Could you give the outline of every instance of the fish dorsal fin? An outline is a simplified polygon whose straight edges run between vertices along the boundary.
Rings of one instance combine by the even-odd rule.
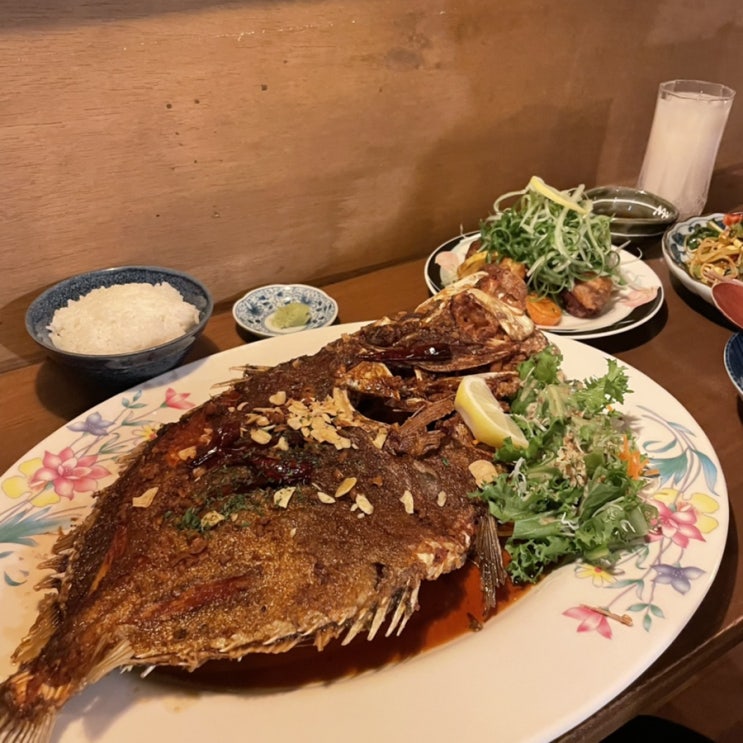
[[[49,594],[40,601],[39,612],[36,620],[28,633],[23,639],[13,655],[13,661],[19,664],[25,664],[33,660],[47,643],[57,629],[59,624],[58,607],[55,594]]]
[[[117,461],[119,472],[123,472],[125,470],[139,458],[143,453],[149,444],[149,441],[144,441],[139,444],[130,451],[120,456]]]

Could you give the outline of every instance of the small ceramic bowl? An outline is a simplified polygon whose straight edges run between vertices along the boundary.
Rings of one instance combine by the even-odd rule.
[[[124,266],[98,270],[73,276],[58,283],[43,292],[28,307],[25,318],[26,329],[35,342],[43,348],[49,357],[97,382],[112,388],[123,389],[156,376],[177,366],[203,330],[213,310],[213,300],[207,288],[193,277],[175,270],[151,266]],[[76,300],[97,288],[130,283],[143,283],[156,284],[165,282],[177,289],[185,301],[195,306],[198,311],[198,322],[191,330],[177,338],[153,347],[129,353],[95,355],[69,352],[57,348],[50,338],[49,326],[56,310],[67,305],[69,300]]]
[[[593,212],[610,217],[610,231],[614,242],[620,244],[628,242],[634,243],[662,235],[678,218],[678,211],[674,205],[659,196],[643,190],[621,186],[606,186],[589,189],[584,194],[593,201]]]
[[[699,228],[711,222],[716,223],[722,230],[724,213],[711,213],[679,222],[671,227],[664,235],[662,239],[662,254],[671,274],[687,289],[714,306],[711,287],[690,275],[687,267],[688,253],[686,247],[686,239]]]
[[[712,298],[714,304],[717,308],[728,320],[739,328],[743,330],[743,281],[727,279],[719,282],[711,287]]]
[[[237,324],[248,332],[261,337],[270,337],[328,326],[335,321],[338,311],[338,305],[334,299],[318,288],[301,284],[274,284],[255,289],[247,293],[233,305],[233,316]],[[309,308],[309,319],[305,324],[282,327],[275,322],[277,310],[294,303],[300,303]]]
[[[737,391],[739,396],[743,401],[743,332],[738,332],[731,337],[726,344],[724,351],[724,364],[729,377]]]

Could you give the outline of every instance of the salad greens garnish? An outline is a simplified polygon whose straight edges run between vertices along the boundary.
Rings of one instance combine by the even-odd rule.
[[[507,258],[527,266],[527,285],[531,291],[541,297],[558,298],[563,292],[572,290],[576,281],[585,280],[593,276],[608,276],[618,284],[623,283],[619,269],[620,255],[611,245],[610,217],[593,213],[591,200],[583,196],[583,187],[558,192],[539,181],[537,189],[531,182],[525,189],[504,194],[495,201],[492,214],[480,223],[482,247],[491,263]],[[503,203],[515,199],[513,205],[501,209]]]
[[[624,551],[641,543],[657,517],[657,510],[642,498],[644,460],[628,433],[622,415],[612,406],[622,402],[629,391],[626,371],[613,359],[609,359],[607,372],[603,376],[582,381],[566,380],[560,369],[561,355],[557,348],[551,346],[520,365],[521,388],[511,403],[511,416],[524,432],[529,443],[526,449],[514,447],[509,439],[495,452],[494,461],[508,465],[507,471],[472,496],[486,499],[491,514],[502,524],[512,524],[512,532],[504,546],[511,559],[507,568],[514,582],[535,582],[546,569],[562,561],[578,559],[608,567],[614,564]]]

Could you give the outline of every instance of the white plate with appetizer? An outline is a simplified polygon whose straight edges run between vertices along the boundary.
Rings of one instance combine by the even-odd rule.
[[[657,275],[648,265],[630,251],[618,250],[621,273],[626,280],[625,284],[614,289],[607,305],[599,316],[591,318],[581,318],[572,316],[566,312],[561,315],[559,324],[552,326],[536,323],[545,330],[578,339],[598,338],[622,333],[642,325],[654,317],[662,306],[664,299],[663,287]],[[437,248],[428,258],[424,270],[424,276],[429,290],[435,293],[452,281],[452,270],[463,261],[469,247],[479,236],[480,232],[472,232],[451,239]]]
[[[634,681],[670,645],[691,618],[713,582],[722,556],[728,528],[728,496],[718,459],[703,431],[678,401],[643,373],[622,364],[631,390],[622,407],[642,455],[654,473],[644,493],[660,514],[659,526],[639,550],[626,555],[610,571],[575,562],[555,570],[492,619],[441,639],[449,604],[461,601],[462,583],[433,582],[450,591],[420,593],[422,624],[407,626],[413,644],[400,656],[391,637],[364,644],[374,660],[349,667],[358,672],[323,678],[323,665],[334,660],[331,651],[300,655],[302,671],[317,669],[320,682],[291,685],[260,677],[247,684],[235,681],[174,680],[165,674],[111,673],[76,696],[61,710],[52,738],[55,743],[129,743],[133,740],[167,737],[186,743],[201,743],[204,739],[324,742],[397,740],[406,730],[435,743],[460,737],[464,728],[476,735],[518,742],[552,740],[586,719]],[[27,453],[0,478],[0,606],[0,680],[14,670],[11,655],[35,618],[39,594],[33,587],[44,574],[36,567],[53,545],[58,530],[85,516],[92,504],[92,492],[114,480],[118,461],[162,424],[176,421],[184,412],[209,399],[218,384],[234,378],[236,366],[273,365],[312,352],[362,324],[336,326],[265,340],[224,352],[172,371],[96,406],[59,429]],[[582,379],[605,374],[611,356],[561,336],[550,336],[563,355],[567,376]],[[294,678],[288,665],[283,675]]]
[[[688,219],[675,225],[666,232],[662,241],[662,253],[672,275],[688,290],[714,305],[711,286],[722,279],[743,279],[743,213],[713,213]]]
[[[520,271],[526,280],[531,295],[527,305],[533,320],[543,329],[576,338],[590,339],[621,333],[648,322],[663,305],[663,289],[659,278],[639,257],[612,245],[609,216],[592,213],[592,201],[585,197],[583,187],[559,191],[547,185],[539,177],[533,177],[524,189],[502,195],[494,204],[492,213],[482,222],[480,230],[456,236],[441,245],[429,256],[424,268],[424,277],[429,290],[435,293],[455,280],[488,264],[501,262]]]

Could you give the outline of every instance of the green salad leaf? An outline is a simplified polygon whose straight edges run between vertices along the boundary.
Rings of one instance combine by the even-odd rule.
[[[715,239],[719,238],[724,231],[724,227],[717,224],[713,219],[696,226],[688,232],[684,239],[684,245],[687,250],[692,251],[698,249],[703,240],[708,238]],[[734,225],[735,237],[740,237],[743,231],[738,225]]]
[[[502,524],[512,524],[512,533],[505,546],[510,558],[508,571],[515,582],[534,582],[549,567],[561,561],[579,559],[606,566],[614,564],[624,551],[641,543],[657,517],[657,511],[640,496],[645,482],[630,464],[640,456],[633,443],[622,416],[613,406],[622,402],[629,391],[626,371],[614,360],[609,358],[606,373],[602,376],[581,381],[565,379],[560,369],[561,354],[553,345],[520,365],[521,388],[511,403],[511,417],[524,432],[529,443],[526,449],[513,446],[509,440],[495,452],[494,461],[507,465],[507,471],[472,496],[486,499],[491,514]]]

